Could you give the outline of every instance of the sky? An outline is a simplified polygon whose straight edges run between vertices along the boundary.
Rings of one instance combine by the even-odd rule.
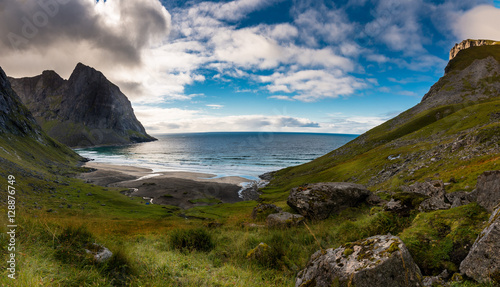
[[[44,70],[54,70],[67,80],[78,61],[103,72],[109,80],[116,84],[131,101],[137,117],[151,134],[226,131],[257,131],[361,134],[417,104],[429,89],[443,74],[453,44],[469,38],[500,40],[500,0],[348,0],[334,1],[312,0],[246,0],[224,1],[132,0],[24,0],[14,1],[0,0],[0,65],[10,77],[38,76]]]

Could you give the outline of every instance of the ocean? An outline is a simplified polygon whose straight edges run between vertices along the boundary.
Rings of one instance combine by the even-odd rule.
[[[96,162],[150,168],[155,172],[170,171],[179,171],[198,172],[214,174],[219,177],[228,176],[239,176],[254,180],[258,179],[258,175],[268,172],[308,162],[329,152],[343,145],[357,137],[357,135],[332,134],[293,133],[250,132],[233,132],[229,133],[199,133],[154,135],[159,141],[120,146],[75,149],[80,155],[91,159]]]

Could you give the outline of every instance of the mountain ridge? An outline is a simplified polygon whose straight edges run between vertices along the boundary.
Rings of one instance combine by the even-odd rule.
[[[275,172],[273,180],[263,191],[262,199],[270,201],[283,200],[291,188],[307,183],[337,181],[346,181],[363,184],[374,190],[393,190],[400,186],[430,179],[439,179],[448,183],[453,176],[457,182],[447,186],[449,192],[460,190],[470,190],[479,174],[484,170],[495,169],[496,160],[500,157],[500,150],[498,146],[498,137],[500,130],[500,46],[480,46],[463,50],[448,64],[447,72],[437,83],[432,86],[420,103],[381,125],[370,130],[342,147],[306,164],[285,169]]]
[[[148,135],[140,122],[136,118],[130,102],[117,86],[112,83],[100,72],[91,67],[78,63],[68,80],[64,80],[55,71],[45,71],[40,75],[33,77],[17,78],[9,78],[14,89],[42,127],[50,136],[71,147],[79,147],[105,145],[116,145],[140,142],[152,141],[156,139]]]

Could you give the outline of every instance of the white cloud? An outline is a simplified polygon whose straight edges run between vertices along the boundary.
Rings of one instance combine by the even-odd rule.
[[[303,71],[284,73],[275,73],[270,76],[261,76],[260,80],[265,83],[270,83],[267,87],[270,92],[299,93],[293,99],[306,102],[312,102],[327,98],[335,98],[339,96],[347,96],[353,94],[356,90],[367,86],[364,82],[351,76],[344,75],[341,71],[337,70],[332,71],[318,70],[301,70]]]
[[[202,14],[208,14],[214,18],[220,20],[232,21],[236,21],[246,17],[250,13],[260,9],[271,4],[280,1],[264,0],[238,0],[224,3],[210,2],[203,2],[194,7],[191,13]]]
[[[206,106],[212,109],[220,109],[224,108],[224,105],[216,104],[207,104]]]
[[[500,9],[494,7],[489,5],[481,5],[467,12],[457,19],[453,27],[453,31],[458,39],[485,39],[500,40]]]
[[[273,96],[269,96],[268,99],[275,99],[280,100],[291,101],[295,101],[294,99],[289,96],[279,95],[275,95]]]
[[[196,110],[187,110],[176,108],[164,108],[152,107],[145,105],[134,105],[134,109],[137,117],[150,133],[200,132],[213,131],[314,131],[323,129],[320,124],[309,119],[283,115],[249,115],[227,116],[215,116],[204,111]]]
[[[348,116],[341,113],[336,114],[329,115],[330,129],[335,131],[335,133],[356,134],[361,134],[372,128],[373,128],[385,122],[387,119],[382,117],[372,116]]]

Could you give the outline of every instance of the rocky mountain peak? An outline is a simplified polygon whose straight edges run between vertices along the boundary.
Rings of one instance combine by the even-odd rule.
[[[466,39],[468,40],[463,40],[462,42],[455,44],[455,46],[450,50],[450,54],[449,59],[450,60],[454,59],[460,51],[473,47],[489,45],[495,45],[500,44],[500,42],[499,42],[491,40],[478,39],[480,40]]]
[[[11,78],[13,88],[19,95],[22,100],[33,113],[38,122],[50,136],[71,147],[77,147],[101,145],[113,145],[156,140],[145,132],[144,128],[135,116],[130,102],[117,86],[112,83],[99,71],[79,62],[68,80],[64,80],[53,71],[44,71],[41,75],[30,78],[15,79]]]

